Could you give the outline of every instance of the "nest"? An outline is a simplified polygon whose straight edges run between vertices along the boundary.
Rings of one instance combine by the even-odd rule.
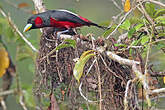
[[[35,92],[38,95],[42,95],[42,94],[52,90],[56,93],[55,91],[60,88],[61,91],[65,91],[63,95],[56,97],[59,104],[67,98],[71,106],[67,105],[71,110],[80,108],[82,104],[86,104],[87,102],[80,94],[78,87],[79,85],[73,76],[73,70],[75,63],[73,59],[80,57],[83,52],[89,50],[93,49],[92,42],[88,37],[80,35],[76,35],[72,38],[77,41],[76,48],[69,47],[61,49],[53,52],[57,45],[64,41],[61,39],[57,39],[55,35],[54,37],[49,29],[43,33],[47,33],[41,36],[39,53],[37,58],[36,83]],[[106,110],[124,109],[124,105],[123,103],[126,86],[128,80],[132,78],[131,73],[131,69],[129,66],[118,64],[120,63],[111,60],[104,52],[97,56],[98,61],[98,65],[100,73],[101,82],[102,102],[102,108]],[[98,81],[98,74],[96,70],[96,66],[93,66],[89,74],[85,76],[89,68],[92,64],[95,58],[91,58],[86,64],[84,70],[84,74],[82,77],[80,82],[83,82],[82,90],[85,95],[91,100],[98,101],[94,104],[98,104],[100,99],[99,100]],[[93,42],[96,48],[104,45],[105,40],[100,38],[99,38]],[[106,50],[110,50],[115,49],[112,44],[113,38],[109,44],[106,48]],[[135,98],[129,104],[136,109],[135,105]],[[120,52],[120,56],[127,58],[126,54]],[[134,91],[136,87],[132,87],[132,91]],[[129,108],[132,109],[134,108]]]

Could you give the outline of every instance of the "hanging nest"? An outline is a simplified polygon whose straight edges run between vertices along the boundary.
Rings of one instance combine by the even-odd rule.
[[[84,51],[91,50],[93,49],[92,41],[90,37],[86,36],[78,35],[73,36],[73,38],[76,42],[76,48],[69,47],[58,50],[58,52],[53,50],[57,47],[56,46],[62,43],[64,39],[57,39],[56,36],[53,36],[51,28],[44,30],[44,34],[41,36],[39,53],[37,58],[37,62],[36,79],[35,93],[39,96],[41,96],[45,93],[50,93],[51,90],[54,90],[54,93],[59,104],[63,101],[67,100],[68,106],[71,110],[82,108],[81,104],[86,104],[89,102],[83,98],[80,93],[79,89],[79,85],[73,76],[73,70],[75,63],[74,59],[79,58]],[[124,109],[124,105],[123,103],[126,86],[128,80],[134,77],[131,72],[132,69],[128,66],[119,64],[119,63],[112,60],[103,52],[96,56],[98,61],[98,67],[94,65],[90,71],[88,75],[85,75],[89,69],[92,64],[93,64],[94,58],[91,58],[86,64],[84,68],[83,75],[80,81],[82,84],[82,93],[90,100],[97,101],[92,103],[97,105],[99,102],[98,77],[98,74],[95,68],[99,68],[100,74],[101,83],[102,103],[102,108],[105,110]],[[101,38],[96,39],[94,42],[95,48],[105,46],[105,42],[108,42],[109,42],[105,49],[111,51],[111,50],[115,51],[116,48],[113,45],[116,39],[112,39],[107,41]],[[136,109],[136,103],[135,101],[136,97],[130,97],[132,98],[129,104],[131,109]],[[126,53],[119,53],[120,56],[127,58]],[[135,88],[133,85],[131,89],[134,94],[135,92]]]

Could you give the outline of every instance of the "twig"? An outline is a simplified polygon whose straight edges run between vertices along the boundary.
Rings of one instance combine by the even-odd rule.
[[[8,17],[5,12],[0,8],[0,12],[8,21],[10,25],[14,30],[15,31],[16,31],[19,35],[25,42],[28,46],[30,46],[33,51],[38,52],[38,50],[31,44],[32,43],[28,41],[25,36],[21,33],[17,27],[11,19],[9,15]]]
[[[126,19],[128,15],[140,5],[141,4],[137,4],[137,5],[126,13],[119,24],[117,26],[107,37],[106,39],[109,39],[114,33],[115,35],[115,33],[120,26]],[[145,2],[146,1],[142,1],[141,3]]]
[[[119,5],[117,4],[115,0],[111,0],[114,5],[121,11],[123,11]]]
[[[98,102],[99,101],[94,101],[90,100],[86,97],[85,96],[82,92],[81,86],[82,88],[82,81],[79,86],[79,90],[80,94],[84,99],[90,103],[94,102]]]
[[[141,10],[141,12],[147,19],[152,25],[154,25],[154,21],[153,20],[148,14],[142,4],[142,2],[139,3],[141,8],[142,9],[138,8],[140,12]],[[139,6],[138,5],[138,7],[139,7]]]
[[[120,63],[121,64],[125,64],[131,66],[134,64],[140,64],[140,62],[136,61],[123,58],[119,56],[112,52],[108,51],[106,53],[111,59]]]
[[[162,3],[158,1],[152,0],[147,0],[145,1],[151,2],[155,4],[159,5],[163,7],[165,7],[165,4]]]
[[[24,97],[23,94],[20,94],[19,98],[19,102],[22,107],[24,110],[28,110],[25,105],[25,104],[23,100]],[[24,91],[23,90],[23,92],[24,92]]]
[[[11,90],[9,90],[0,92],[0,96],[3,96],[13,94],[17,91],[13,89]]]
[[[132,9],[128,12],[127,12],[121,21],[117,26],[112,32],[113,33],[110,33],[106,39],[109,39],[117,30],[120,26],[125,20],[130,13],[131,13],[133,9]]]
[[[127,38],[128,34],[128,32],[127,32],[123,34],[119,36],[119,37],[117,41],[117,43],[121,43],[121,41]]]
[[[3,109],[3,110],[7,110],[7,107],[5,101],[2,99],[0,102]]]
[[[82,83],[86,76],[87,76],[94,65],[96,61],[96,59],[95,59],[92,64],[89,68],[83,80],[82,81],[79,86],[79,90],[80,94],[86,101],[91,102],[97,102],[99,101],[95,101],[89,100],[89,99],[84,96],[86,95],[83,95],[81,87],[82,87]]]
[[[152,36],[149,31],[146,23],[144,22],[146,28],[144,29],[147,31],[147,35],[148,34],[150,39],[148,45],[146,58],[145,67],[145,74],[149,73],[148,72],[147,66],[148,66],[149,57],[150,51],[152,47],[152,42],[151,44],[152,40]],[[154,35],[154,31],[153,27],[154,29],[154,24],[155,24],[153,20],[148,14],[143,6],[141,2],[140,3],[141,8],[142,9],[138,8],[141,12],[148,20],[151,24],[152,28],[151,26],[152,30],[151,30],[153,35]]]
[[[149,108],[151,105],[151,101],[149,97],[149,93],[150,89],[147,81],[149,81],[147,79],[147,75],[146,74],[144,75],[139,71],[137,65],[135,64],[132,65],[132,69],[134,73],[134,75],[135,73],[137,77],[141,82],[144,88],[146,95],[145,97],[147,101]]]
[[[165,39],[158,39],[158,40],[151,42],[153,44],[158,42],[165,41]]]
[[[100,72],[99,63],[98,65],[98,60],[97,56],[95,56],[96,62],[95,66],[97,74],[98,74],[98,82],[99,96],[100,100],[99,105],[99,110],[102,110],[102,96],[101,83],[101,79],[100,74],[101,76]],[[94,42],[94,38],[91,34],[92,42],[93,50],[97,50],[96,49]],[[95,54],[96,54],[96,53],[95,52]]]
[[[108,67],[107,63],[106,63],[101,55],[99,55],[104,64],[110,73],[112,73],[114,76],[118,77],[118,78],[123,80],[123,78],[119,76],[113,71]]]
[[[129,90],[129,85],[131,84],[132,80],[129,80],[127,83],[125,92],[124,101],[124,110],[128,110],[128,103],[127,99]]]
[[[156,89],[151,91],[151,94],[156,93],[165,93],[165,88],[159,88],[161,89]]]

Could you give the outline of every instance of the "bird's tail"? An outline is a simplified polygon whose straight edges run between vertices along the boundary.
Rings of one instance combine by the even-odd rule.
[[[89,24],[95,26],[104,30],[106,30],[111,29],[109,27],[101,26],[95,23],[91,23]]]

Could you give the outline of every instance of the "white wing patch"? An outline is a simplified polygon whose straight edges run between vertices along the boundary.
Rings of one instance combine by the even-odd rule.
[[[76,16],[79,17],[78,15],[70,11],[64,9],[60,9],[57,11],[60,11],[67,12]]]

